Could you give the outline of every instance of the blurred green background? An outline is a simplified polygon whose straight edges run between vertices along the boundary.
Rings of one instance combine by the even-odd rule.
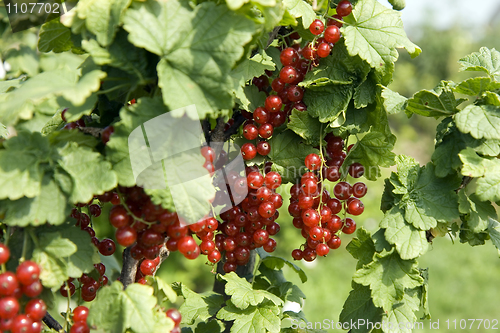
[[[471,73],[459,73],[457,60],[483,46],[500,49],[500,23],[494,13],[500,12],[500,3],[488,0],[481,17],[463,11],[435,12],[432,1],[407,0],[408,6],[403,15],[411,19],[411,29],[407,29],[409,37],[424,50],[418,58],[412,60],[403,51],[396,65],[394,80],[390,88],[407,97],[421,89],[432,89],[441,79],[459,81],[469,77]],[[429,269],[429,298],[432,321],[440,320],[442,332],[446,319],[500,319],[500,262],[497,251],[489,240],[485,246],[471,247],[445,237],[435,239],[430,250],[420,261],[420,267]],[[337,320],[350,289],[351,278],[355,270],[356,262],[345,249],[350,237],[343,234],[341,248],[312,263],[298,263],[306,272],[309,280],[303,285],[293,272],[285,269],[285,275],[300,287],[307,296],[303,309],[309,321]],[[403,114],[389,116],[391,127],[398,139],[394,153],[410,155],[422,164],[427,164],[434,149],[436,120],[415,116],[409,119]],[[4,32],[0,40],[0,59],[8,59],[12,70],[7,74],[24,73],[33,74],[41,68],[51,68],[56,58],[51,56],[40,56],[34,51],[36,40],[36,29],[14,35],[10,35],[4,19],[0,30]],[[162,266],[158,274],[167,282],[181,281],[194,290],[201,292],[211,289],[213,282],[212,266],[205,265],[204,256],[192,261],[187,261],[178,253],[174,253]],[[367,182],[369,192],[364,199],[365,212],[356,219],[357,224],[371,231],[376,230],[383,213],[379,210],[384,178],[388,177],[392,170],[385,169],[377,182]],[[281,231],[276,237],[278,247],[276,254],[290,259],[290,252],[301,244],[302,238],[294,227],[285,207],[280,210]],[[113,231],[106,219],[104,210],[102,217],[94,222],[99,238],[112,237]],[[34,121],[27,123],[26,128],[35,128],[44,124],[50,115],[38,114]],[[72,64],[78,64],[78,56],[64,55],[56,59]],[[119,265],[117,261],[107,259],[108,270]],[[443,1],[448,8],[466,1]],[[283,186],[284,201],[288,204],[288,186]],[[462,332],[481,332],[487,330],[467,329]],[[65,311],[66,303],[60,303],[59,311]],[[443,26],[440,18],[445,18],[449,22]],[[430,7],[421,10],[424,2]],[[420,3],[419,9],[410,5]],[[427,332],[432,330],[425,329],[417,332]],[[450,20],[450,15],[459,15]],[[114,274],[107,270],[107,275]]]

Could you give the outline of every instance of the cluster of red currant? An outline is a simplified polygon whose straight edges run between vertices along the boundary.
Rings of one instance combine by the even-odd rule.
[[[303,249],[296,249],[292,251],[292,257],[296,260],[312,261],[318,256],[326,256],[330,249],[338,249],[341,243],[340,233],[351,234],[356,230],[356,222],[345,214],[360,215],[364,209],[363,203],[359,199],[367,193],[367,186],[360,181],[351,186],[347,181],[340,181],[334,186],[333,197],[324,187],[324,180],[336,182],[343,178],[339,170],[346,156],[343,139],[330,134],[325,137],[327,144],[325,148],[326,159],[316,154],[310,154],[305,159],[305,166],[310,170],[302,175],[300,184],[293,185],[290,190],[291,198],[288,210],[293,219],[293,224],[296,228],[301,229],[302,236],[306,239]],[[364,167],[358,163],[354,163],[348,167],[349,175],[354,178],[360,178],[364,173]],[[343,219],[339,216],[344,208]]]
[[[251,113],[245,111],[241,112],[248,120],[243,126],[243,136],[248,140],[257,140],[256,143],[245,143],[241,148],[242,157],[246,160],[252,160],[258,154],[265,156],[271,151],[270,143],[265,140],[272,136],[275,128],[280,126],[286,122],[292,110],[306,111],[307,107],[302,101],[304,90],[298,86],[312,66],[317,66],[319,58],[325,58],[330,54],[331,49],[341,36],[339,29],[342,25],[341,19],[351,13],[352,7],[349,1],[344,0],[337,5],[337,14],[328,20],[326,30],[323,22],[318,19],[312,22],[309,29],[315,36],[323,36],[307,44],[302,49],[299,42],[283,49],[280,54],[280,61],[283,66],[276,77],[272,81],[271,86],[272,90],[267,97],[263,107],[258,107]],[[262,91],[268,93],[269,80],[274,74],[267,70],[265,75],[253,79],[252,83]],[[301,38],[296,32],[289,36],[289,41]]]
[[[328,19],[326,29],[323,21],[317,19],[312,22],[309,29],[312,34],[316,36],[322,36],[313,42],[306,45],[304,49],[302,49],[302,54],[304,58],[317,62],[319,58],[324,58],[329,55],[334,44],[338,42],[341,36],[339,28],[343,25],[341,19],[346,16],[350,15],[352,11],[352,6],[350,2],[345,0],[339,2],[336,8],[337,14],[332,17],[333,18]]]
[[[42,319],[48,310],[43,300],[37,298],[43,289],[39,279],[40,269],[38,265],[31,261],[27,260],[20,263],[15,273],[3,270],[0,276],[0,332],[8,332],[19,333],[23,332],[38,333],[42,331]],[[10,257],[10,249],[4,244],[0,244],[0,263],[3,267]],[[21,305],[24,304],[24,313],[20,313]]]
[[[267,252],[273,252],[276,248],[276,241],[269,237],[277,234],[281,228],[275,221],[279,215],[277,209],[281,207],[283,203],[282,196],[275,191],[281,184],[281,176],[276,172],[269,171],[264,176],[256,166],[246,167],[247,178],[235,176],[228,181],[234,183],[234,189],[248,187],[248,194],[240,203],[220,215],[223,221],[219,228],[220,234],[215,235],[215,245],[221,252],[225,251],[225,262],[223,268],[225,272],[235,271],[238,265],[244,265],[250,260],[250,251],[261,246]]]
[[[94,265],[95,269],[99,274],[99,278],[97,282],[94,278],[87,274],[82,274],[82,276],[76,280],[70,277],[60,288],[60,294],[64,297],[70,297],[74,295],[77,289],[79,289],[81,293],[81,300],[88,302],[93,301],[99,288],[108,284],[108,279],[106,275],[104,275],[106,268],[104,264],[100,263]],[[75,284],[77,281],[78,287]]]

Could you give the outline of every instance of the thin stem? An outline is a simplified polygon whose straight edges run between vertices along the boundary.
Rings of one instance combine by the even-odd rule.
[[[131,217],[135,220],[134,221],[132,224],[132,226],[138,221],[150,226],[151,225],[156,224],[153,222],[148,222],[139,217],[136,216],[128,207],[121,193],[117,187],[116,189],[117,193],[120,199],[120,203]]]
[[[67,307],[65,321],[65,326],[66,330],[69,330],[70,316],[71,310],[70,306],[71,306],[71,296],[69,285],[67,281],[65,283],[65,288],[67,292]]]
[[[21,263],[25,261],[25,259],[27,248],[28,237],[28,233],[26,229],[24,229],[23,241],[23,245],[21,257],[19,260],[20,264]]]
[[[106,90],[102,90],[97,92],[96,94],[99,95],[106,94],[113,91],[117,90],[130,85],[130,84],[126,83],[128,84],[124,84],[113,87]]]

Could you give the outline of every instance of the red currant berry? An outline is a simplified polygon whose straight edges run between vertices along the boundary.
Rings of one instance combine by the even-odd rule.
[[[47,312],[47,307],[43,300],[39,299],[32,299],[26,304],[24,313],[25,312],[33,321],[40,321],[44,317]]]
[[[267,242],[263,245],[263,248],[266,252],[271,253],[275,251],[277,245],[275,240],[270,238],[269,238]]]
[[[15,291],[19,286],[18,280],[16,276],[16,275],[11,272],[7,272],[0,274],[0,295],[3,296],[7,296],[14,295]]]
[[[8,247],[5,244],[1,243],[0,244],[0,265],[4,264],[9,260],[10,256],[10,251]]]
[[[311,248],[307,247],[308,248],[305,248],[302,254],[303,254],[303,259],[306,261],[311,262],[315,260],[317,256],[317,254],[315,250]]]
[[[182,317],[179,311],[173,308],[170,309],[166,311],[166,316],[171,319],[174,323],[175,326],[179,326],[181,322],[182,318]]]
[[[317,19],[313,21],[309,27],[310,32],[314,35],[319,35],[323,32],[324,28],[324,25],[322,21],[318,19]]]
[[[338,42],[340,38],[340,31],[338,26],[334,25],[329,25],[325,30],[325,32],[324,37],[327,42],[334,44]]]
[[[8,297],[4,297],[0,299],[0,318],[5,319],[9,319],[14,317],[19,312],[20,306],[17,299],[15,297],[9,296]]]
[[[104,129],[101,134],[101,139],[104,144],[108,144],[106,143],[109,142],[110,138],[114,131],[114,127],[113,126],[109,126],[105,128]]]
[[[329,252],[329,248],[327,244],[321,243],[316,247],[316,252],[318,256],[326,256]]]
[[[298,249],[294,249],[291,254],[294,260],[302,260],[303,256],[302,250]]]
[[[260,141],[257,145],[256,149],[259,154],[263,156],[267,156],[270,153],[271,149],[269,142],[265,141]]]
[[[295,66],[298,64],[299,60],[299,55],[296,49],[292,48],[293,47],[289,47],[281,51],[280,56],[280,60],[284,67],[285,66]]]
[[[329,56],[330,54],[331,48],[329,44],[324,42],[319,44],[317,49],[317,53],[320,58],[325,58]]]
[[[350,175],[354,178],[358,178],[362,176],[363,175],[365,170],[363,166],[359,163],[352,163],[354,164],[350,165],[348,171]]]
[[[68,288],[69,290],[69,296],[75,295],[74,294],[76,290],[76,289],[75,285],[71,282],[67,282],[68,286],[66,286],[66,283],[61,286],[60,289],[60,294],[64,297],[68,297]]]
[[[113,240],[109,239],[103,239],[100,243],[98,248],[100,253],[105,256],[109,256],[113,254],[114,254],[115,250],[116,250],[116,246]]]
[[[346,234],[351,234],[355,232],[356,228],[356,224],[354,220],[350,218],[346,218],[344,221],[344,225],[342,229],[342,233],[343,232]]]
[[[86,322],[89,313],[89,309],[85,306],[77,306],[73,311],[73,320],[76,322]]]
[[[269,238],[269,234],[266,230],[260,229],[258,230],[256,230],[253,234],[253,239],[256,244],[261,245],[265,244],[268,240]]]
[[[358,199],[354,199],[347,203],[347,213],[351,214],[356,216],[362,214],[364,210],[364,206],[362,202]]]
[[[215,250],[208,254],[207,259],[212,263],[216,263],[220,261],[221,257],[221,253],[216,249]]]
[[[99,217],[101,214],[101,207],[99,205],[95,204],[91,204],[89,207],[89,213],[94,217]]]
[[[295,68],[291,66],[284,66],[280,71],[280,80],[285,83],[293,83],[296,79],[298,74]]]
[[[282,101],[280,97],[276,95],[271,95],[267,97],[265,101],[265,109],[270,112],[277,112],[281,110],[283,103],[282,105]]]
[[[308,209],[307,209],[303,212],[301,217],[305,225],[310,227],[319,225],[320,220],[320,216],[318,212],[315,210],[310,208]]]
[[[29,318],[26,314],[20,314],[15,317],[14,317],[11,328],[11,332],[14,333],[31,333],[32,328],[33,320]]]
[[[244,160],[251,160],[255,157],[257,153],[257,149],[254,144],[250,143],[245,143],[241,148],[241,153]]]
[[[269,110],[268,112],[265,108],[259,107],[254,111],[253,115],[255,122],[257,122],[259,124],[263,124],[269,121]]]
[[[367,192],[367,187],[364,183],[360,182],[353,184],[353,195],[357,198],[362,198]]]
[[[273,90],[274,91],[278,93],[282,91],[285,87],[285,83],[278,78],[276,78],[272,81],[271,86]]]
[[[316,154],[312,153],[312,154],[307,155],[305,159],[305,163],[306,167],[310,170],[316,170],[320,168],[321,164],[321,158]]]
[[[112,225],[116,228],[119,228],[128,225],[130,221],[130,217],[127,212],[125,208],[123,206],[119,205],[120,206],[115,206],[111,209],[110,214],[109,220]]]
[[[123,226],[125,227],[118,228],[116,231],[115,236],[118,243],[119,244],[125,247],[126,247],[130,246],[136,242],[137,238],[137,231],[133,228],[129,226]]]
[[[70,333],[88,333],[90,332],[90,328],[87,326],[86,322],[78,321],[80,322],[75,322],[72,326],[69,332]]]
[[[248,124],[243,127],[243,136],[248,140],[254,140],[258,137],[259,133],[257,126],[256,126],[253,124]]]
[[[290,101],[295,102],[301,101],[303,97],[304,93],[303,89],[296,85],[292,85],[287,88],[287,95]]]
[[[334,195],[340,200],[345,200],[349,198],[352,194],[352,188],[350,184],[346,182],[340,182],[335,185],[334,190]],[[332,211],[333,213],[333,208]]]
[[[143,275],[153,275],[156,269],[156,265],[153,260],[144,259],[141,263],[140,266],[140,270]]]
[[[282,181],[282,179],[279,173],[278,172],[270,171],[272,172],[268,172],[265,177],[264,182],[266,186],[267,187],[271,189],[275,189],[279,187],[281,185]]]
[[[274,129],[273,125],[269,123],[264,123],[266,124],[262,124],[258,130],[258,134],[263,138],[265,139],[270,138],[273,134]]]
[[[336,9],[338,15],[342,17],[344,17],[350,15],[352,11],[352,6],[350,2],[346,0],[343,0],[339,2]]]

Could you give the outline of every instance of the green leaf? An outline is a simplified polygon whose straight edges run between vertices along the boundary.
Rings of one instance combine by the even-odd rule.
[[[94,194],[101,193],[114,188],[117,183],[117,179],[116,175],[111,169],[111,164],[106,161],[102,161],[102,155],[84,147],[80,147],[75,143],[69,143],[64,148],[57,150],[61,157],[58,162],[59,166],[72,178],[73,185],[73,189],[70,194],[69,201],[76,203],[81,202],[81,203],[90,201]]]
[[[70,28],[66,27],[58,20],[52,20],[47,22],[41,26],[39,34],[38,47],[38,51],[46,53],[52,51],[56,53],[70,51],[74,45],[71,39],[71,32]]]
[[[109,65],[120,69],[134,75],[142,81],[147,71],[147,64],[146,51],[136,47],[127,40],[127,33],[122,30],[118,32],[118,33],[113,43],[106,48],[100,46],[96,40],[92,39],[82,41],[82,48],[89,52],[94,62],[99,65]]]
[[[5,218],[3,222],[7,225],[24,227],[30,225],[37,226],[42,225],[48,222],[55,225],[63,223],[71,211],[71,206],[67,204],[67,199],[65,195],[61,190],[56,182],[52,180],[50,174],[43,175],[40,185],[40,189],[36,197],[32,198],[24,197],[14,201],[3,201],[1,206],[6,207]]]
[[[462,165],[462,163],[458,155],[459,152],[467,146],[464,140],[464,135],[458,129],[450,117],[446,117],[437,127],[436,140],[436,147],[431,159],[437,168],[435,169],[437,177],[444,177],[456,170]]]
[[[449,82],[445,81],[441,81],[441,83],[432,90],[422,90],[413,95],[412,98],[408,99],[405,109],[408,115],[413,113],[429,117],[436,117],[446,116],[454,114],[458,111],[457,107],[459,103],[456,99]]]
[[[496,81],[500,76],[500,53],[494,49],[489,49],[485,47],[481,47],[479,52],[475,52],[459,60],[459,62],[462,66],[460,70],[463,71],[481,71],[486,73]]]
[[[19,135],[8,140],[3,143],[4,149],[0,151],[0,199],[6,199],[15,200],[24,196],[33,197],[39,194],[43,173],[39,166],[41,160],[48,155],[50,150],[48,140],[44,139],[39,133],[31,135],[21,132]]]
[[[263,303],[258,306],[250,306],[243,310],[237,308],[229,299],[226,306],[221,309],[217,314],[217,318],[226,321],[234,321],[230,331],[232,333],[263,333],[265,332],[276,333],[280,332],[280,321],[279,314],[280,312],[279,307],[270,302]]]
[[[423,230],[427,230],[436,226],[438,221],[450,221],[459,217],[458,206],[458,197],[454,190],[460,185],[461,180],[454,175],[444,178],[436,178],[433,164],[428,164],[422,168],[419,174],[418,179],[413,188],[409,188],[410,200],[405,202],[405,220],[417,228]]]
[[[297,18],[302,17],[302,22],[304,29],[308,29],[310,25],[316,18],[316,14],[310,4],[302,0],[284,0],[283,2],[287,10],[293,17]]]
[[[192,10],[177,0],[160,2],[149,0],[141,3],[135,2],[124,16],[124,27],[129,33],[129,41],[136,45],[163,57],[157,67],[164,103],[173,110],[191,104],[195,104],[201,119],[208,113],[217,114],[220,109],[233,109],[233,97],[230,92],[233,85],[229,72],[244,53],[243,46],[251,41],[255,26],[252,21],[233,12],[223,4],[218,6],[211,2],[204,2]]]
[[[156,276],[146,276],[146,278],[152,282],[152,286],[154,287],[154,293],[156,296],[159,304],[163,303],[162,302],[167,300],[171,302],[171,303],[175,303],[177,299],[177,295],[176,293],[169,284],[165,283],[160,277]]]
[[[261,53],[256,53],[253,57],[245,59],[234,68],[230,73],[231,76],[235,82],[235,86],[239,86],[243,87],[248,82],[254,78],[254,77],[258,77],[265,73],[265,70],[275,71],[275,65],[271,57],[267,55],[265,51],[261,51]]]
[[[86,232],[67,224],[62,226],[51,229],[51,232],[40,233],[37,246],[33,252],[33,260],[39,264],[41,268],[40,278],[44,286],[48,288],[57,289],[70,277],[76,278],[81,276],[82,274],[91,272],[94,268],[93,264],[99,262],[99,257],[97,253],[97,249],[90,243],[90,236]]]
[[[306,140],[306,143],[314,146],[319,145],[320,135],[321,129],[326,127],[315,118],[312,118],[307,112],[303,112],[293,109],[287,127],[301,137]]]
[[[489,217],[488,222],[488,232],[492,241],[492,242],[500,251],[500,223],[497,221]]]
[[[122,290],[123,286],[119,281],[115,281],[112,285],[103,287],[98,293],[97,297],[90,307],[88,320],[89,326],[112,333],[124,332],[129,328],[138,333],[149,333],[153,332],[155,323],[154,319],[155,313],[156,298],[153,295],[153,288],[148,286],[135,283],[128,286],[126,290]]]
[[[0,124],[0,138],[4,138],[4,139],[8,137],[9,133],[9,132],[6,126],[1,123]]]
[[[405,289],[418,287],[423,284],[423,279],[421,278],[417,269],[415,260],[402,260],[394,250],[390,252],[385,252],[375,254],[375,260],[362,268],[356,271],[353,277],[354,282],[365,286],[369,286],[372,291],[373,302],[375,306],[383,308],[386,311],[390,311],[394,303],[403,299],[405,293]]]
[[[500,83],[492,82],[491,78],[487,77],[478,77],[474,78],[470,78],[462,82],[457,86],[454,89],[455,92],[472,96],[480,96],[484,92],[488,90],[496,90],[500,88]]]
[[[357,3],[352,12],[352,15],[343,18],[347,24],[341,28],[349,54],[353,55],[358,55],[378,71],[383,73],[387,71],[387,67],[396,61],[398,56],[396,48],[405,48],[413,58],[419,54],[421,50],[407,38],[399,13],[387,8],[375,0],[368,0]]]
[[[119,26],[122,22],[122,16],[125,11],[132,1],[133,0],[80,0],[77,5],[76,10],[79,19],[85,20],[85,25],[87,29],[95,35],[100,45],[107,46],[111,43]]]
[[[388,167],[394,165],[395,154],[392,151],[395,141],[395,136],[391,134],[388,136],[380,132],[373,131],[368,133],[359,141],[355,145],[348,155],[344,164],[346,167],[355,162],[361,163],[365,168],[365,177],[370,180],[375,180],[380,174],[379,166]]]
[[[195,293],[183,284],[181,284],[180,289],[181,295],[186,299],[179,309],[182,315],[182,323],[191,325],[198,319],[205,321],[209,318],[215,315],[220,308],[224,300],[222,295],[212,292],[208,292],[201,294]]]
[[[454,119],[459,130],[463,133],[470,133],[474,138],[479,139],[485,138],[486,139],[500,139],[500,107],[489,105],[469,105],[454,116]]]
[[[330,122],[336,119],[342,112],[346,110],[353,95],[353,85],[329,85],[312,89],[308,89],[305,91],[303,101],[308,106],[307,111],[312,117],[319,118],[320,123]]]
[[[99,89],[101,80],[106,76],[105,72],[98,70],[92,70],[79,78],[77,70],[71,70],[66,67],[44,72],[28,80],[18,88],[8,93],[0,95],[0,121],[7,125],[15,124],[19,118],[26,119],[30,119],[34,110],[34,106],[40,103],[45,99],[51,96],[62,96],[76,106],[82,106],[90,95]]]
[[[249,85],[235,91],[235,96],[241,108],[245,109],[246,111],[253,112],[258,106],[264,105],[266,97],[267,97],[265,93],[260,91],[257,87],[253,85]]]
[[[388,211],[380,223],[380,227],[385,229],[385,237],[389,243],[395,245],[397,251],[400,255],[401,259],[407,260],[416,258],[426,253],[428,249],[429,245],[427,241],[425,231],[419,230],[415,228],[411,225],[405,222],[403,215],[404,211],[398,207],[394,207],[389,211]]]
[[[349,253],[357,260],[358,258],[357,269],[361,268],[365,265],[373,261],[373,257],[376,251],[373,241],[369,232],[362,227],[358,229],[356,238],[353,238],[346,248]]]
[[[310,146],[304,144],[304,139],[289,130],[287,130],[273,137],[269,141],[271,146],[271,150],[268,156],[273,163],[272,167],[273,171],[277,171],[281,174],[283,183],[292,182],[299,178],[302,174],[301,170],[304,170],[304,158],[311,153],[316,153],[319,151]]]
[[[245,86],[247,82],[251,80],[255,77],[258,77],[264,74],[265,70],[269,70],[274,71],[275,65],[271,57],[266,54],[265,51],[262,51],[250,58],[244,60],[235,67],[230,73],[233,83],[235,97],[239,99],[241,103],[247,111],[252,111],[256,108],[248,108],[251,97],[246,95],[250,92],[246,89],[250,86]],[[259,94],[258,87],[256,90],[252,90],[252,93]]]
[[[387,315],[387,320],[389,324],[385,325],[382,331],[389,333],[409,333],[413,332],[413,327],[417,327],[417,319],[415,312],[419,310],[420,300],[416,289],[414,289],[405,293],[403,298],[401,302],[396,303]],[[411,324],[411,328],[408,328],[407,324]],[[419,323],[423,327],[423,323]]]
[[[307,277],[304,271],[299,267],[293,263],[283,258],[271,255],[261,249],[257,249],[257,253],[258,253],[262,263],[263,264],[270,269],[275,270],[281,270],[285,264],[291,268],[294,272],[298,274],[300,278],[302,283],[304,283],[307,281]]]
[[[343,323],[346,322],[365,323],[356,325],[356,328],[352,327],[351,332],[354,333],[367,333],[371,331],[368,325],[366,325],[366,321],[374,323],[383,321],[382,320],[383,309],[376,307],[373,303],[370,288],[353,282],[353,288],[350,292],[343,306],[342,312],[340,313],[339,322]]]
[[[202,322],[198,323],[198,324],[195,330],[195,333],[220,333],[224,331],[224,325],[221,321],[214,319],[207,322],[208,323]]]
[[[468,148],[462,151],[459,155],[464,165],[462,169],[462,175],[472,177],[479,178],[476,183],[477,187],[475,193],[481,201],[500,201],[500,160],[496,159],[489,160],[489,159],[479,157],[472,148]]]
[[[354,104],[357,109],[363,108],[375,101],[377,92],[377,81],[371,73],[361,84],[354,89]]]
[[[256,306],[262,303],[266,298],[272,302],[277,306],[283,305],[283,301],[273,294],[264,290],[254,290],[249,282],[245,278],[241,278],[233,272],[221,276],[221,278],[227,281],[225,288],[226,294],[231,295],[231,301],[237,308],[244,309],[250,306]]]
[[[383,99],[383,104],[385,109],[388,114],[395,114],[400,112],[404,110],[406,104],[407,98],[402,96],[398,93],[391,90],[383,86],[381,95]]]
[[[259,4],[263,6],[270,7],[276,6],[277,4],[275,0],[227,0],[226,3],[229,8],[234,11],[235,11],[242,7],[245,3]]]
[[[488,226],[488,222],[489,218],[496,218],[496,213],[495,209],[489,201],[481,201],[474,192],[471,196],[467,196],[463,191],[460,191],[459,196],[459,207],[460,213],[465,214],[469,214],[467,220],[469,228],[472,232],[478,233],[486,230]]]

